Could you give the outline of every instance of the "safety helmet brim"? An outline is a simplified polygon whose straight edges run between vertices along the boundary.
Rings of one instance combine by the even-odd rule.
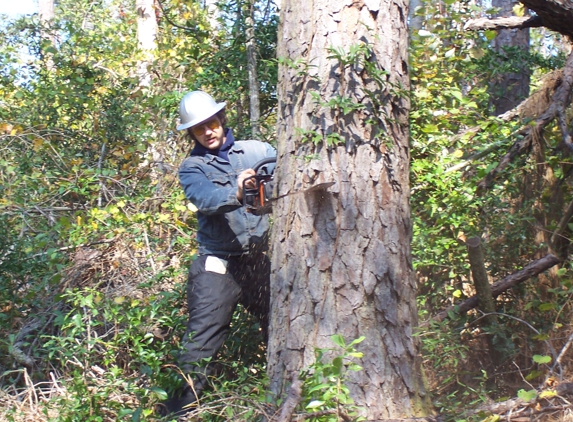
[[[206,110],[191,121],[181,124],[177,125],[177,130],[184,130],[194,126],[210,118],[226,107],[226,102],[216,103],[216,106],[215,106]]]

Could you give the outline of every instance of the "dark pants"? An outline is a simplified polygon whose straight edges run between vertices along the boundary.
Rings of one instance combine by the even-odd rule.
[[[179,366],[183,372],[201,378],[209,373],[208,366],[201,363],[202,359],[215,356],[223,344],[228,334],[232,315],[238,303],[242,304],[248,311],[259,319],[265,341],[267,340],[270,299],[270,261],[264,253],[250,253],[240,256],[226,258],[228,264],[226,274],[205,270],[207,256],[200,256],[192,263],[189,273],[187,292],[189,319],[186,332],[182,342],[184,347],[178,358]]]

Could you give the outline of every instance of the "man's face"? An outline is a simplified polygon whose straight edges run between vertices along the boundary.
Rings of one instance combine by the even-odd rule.
[[[197,141],[203,146],[208,149],[213,150],[219,149],[225,143],[225,137],[224,130],[218,117],[214,116],[190,128]]]

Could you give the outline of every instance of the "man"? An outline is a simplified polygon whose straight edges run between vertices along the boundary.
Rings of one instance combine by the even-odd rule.
[[[180,104],[180,123],[177,130],[186,130],[195,143],[194,147],[179,169],[180,182],[188,199],[197,207],[197,219],[198,223],[197,240],[199,245],[197,258],[190,267],[187,287],[189,318],[187,329],[182,341],[183,349],[178,359],[178,366],[184,374],[189,376],[192,382],[163,403],[162,414],[180,415],[187,412],[189,406],[197,400],[205,386],[211,368],[204,360],[214,357],[227,337],[230,321],[237,303],[241,303],[248,311],[258,317],[264,336],[267,332],[270,292],[269,284],[270,264],[266,253],[269,224],[266,216],[258,216],[248,213],[242,205],[243,191],[243,182],[255,173],[252,168],[259,160],[276,156],[276,152],[269,144],[257,141],[235,141],[231,130],[226,128],[225,103],[217,103],[207,92],[193,91],[184,96]],[[248,187],[253,180],[247,180]]]

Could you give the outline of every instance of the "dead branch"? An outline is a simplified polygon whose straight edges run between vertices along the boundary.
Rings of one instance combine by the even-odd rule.
[[[476,19],[472,19],[466,22],[464,26],[464,30],[476,31],[479,30],[489,30],[512,29],[514,28],[519,29],[539,27],[543,26],[541,19],[537,16],[529,17],[531,16],[520,17],[515,16],[511,17],[503,17],[492,19],[484,18]]]
[[[562,68],[551,72],[546,75],[541,79],[539,88],[532,94],[515,108],[496,117],[503,122],[508,122],[518,117],[525,120],[534,119],[542,115],[550,105],[553,95],[562,82],[563,72]],[[471,155],[461,162],[449,168],[445,172],[447,173],[460,170],[477,160],[497,150],[503,146],[506,142],[496,142],[491,145],[476,153]],[[510,162],[516,156],[529,148],[530,144],[523,145],[517,141],[508,154],[511,153]],[[481,131],[481,127],[477,126],[468,129],[455,137],[459,138],[470,132],[473,136]],[[532,126],[525,125],[509,137],[511,137],[519,135]]]
[[[500,161],[497,167],[488,174],[484,179],[479,182],[477,187],[479,192],[489,188],[497,176],[519,155],[529,149],[535,139],[540,139],[547,125],[556,119],[560,119],[564,121],[564,117],[559,117],[560,115],[564,116],[566,107],[571,103],[571,93],[573,86],[573,51],[567,59],[559,85],[555,90],[550,103],[543,114],[536,118],[533,125],[525,126],[521,132],[521,138],[513,145],[505,156]],[[560,125],[563,142],[571,149],[573,149],[573,144],[570,136],[567,130],[566,124]]]
[[[481,246],[481,240],[478,236],[467,239],[466,243],[472,276],[480,309],[486,313],[491,313],[495,312],[495,303],[492,296],[487,272],[484,261],[483,249]],[[492,316],[485,318],[486,324],[491,325],[496,323],[496,318],[492,314]]]
[[[294,411],[296,407],[299,403],[301,399],[302,389],[302,380],[296,378],[291,385],[288,395],[286,399],[280,408],[280,412],[275,422],[287,422],[291,421]]]
[[[567,409],[571,407],[570,403],[562,397],[573,393],[573,383],[568,382],[552,387],[536,391],[536,397],[530,401],[526,401],[520,398],[514,398],[501,402],[484,404],[468,413],[472,414],[481,413],[500,415],[503,420],[514,420],[520,416],[532,416]],[[558,399],[561,403],[555,403]]]
[[[564,232],[567,227],[569,222],[573,216],[573,200],[568,206],[566,210],[558,224],[556,229],[552,235],[550,241],[551,245],[554,246],[557,239]]]
[[[549,254],[544,257],[529,264],[521,270],[517,272],[507,276],[503,279],[495,283],[491,287],[491,293],[494,298],[510,288],[519,284],[528,279],[545,271],[561,262],[558,258],[553,255]],[[444,320],[451,312],[461,314],[470,310],[478,306],[478,297],[475,295],[460,303],[450,307],[420,325],[420,327],[426,327],[431,322],[439,322]]]
[[[573,3],[569,0],[520,0],[525,6],[536,13],[541,19],[544,27],[560,33],[573,39],[573,25],[570,24],[573,22]]]

